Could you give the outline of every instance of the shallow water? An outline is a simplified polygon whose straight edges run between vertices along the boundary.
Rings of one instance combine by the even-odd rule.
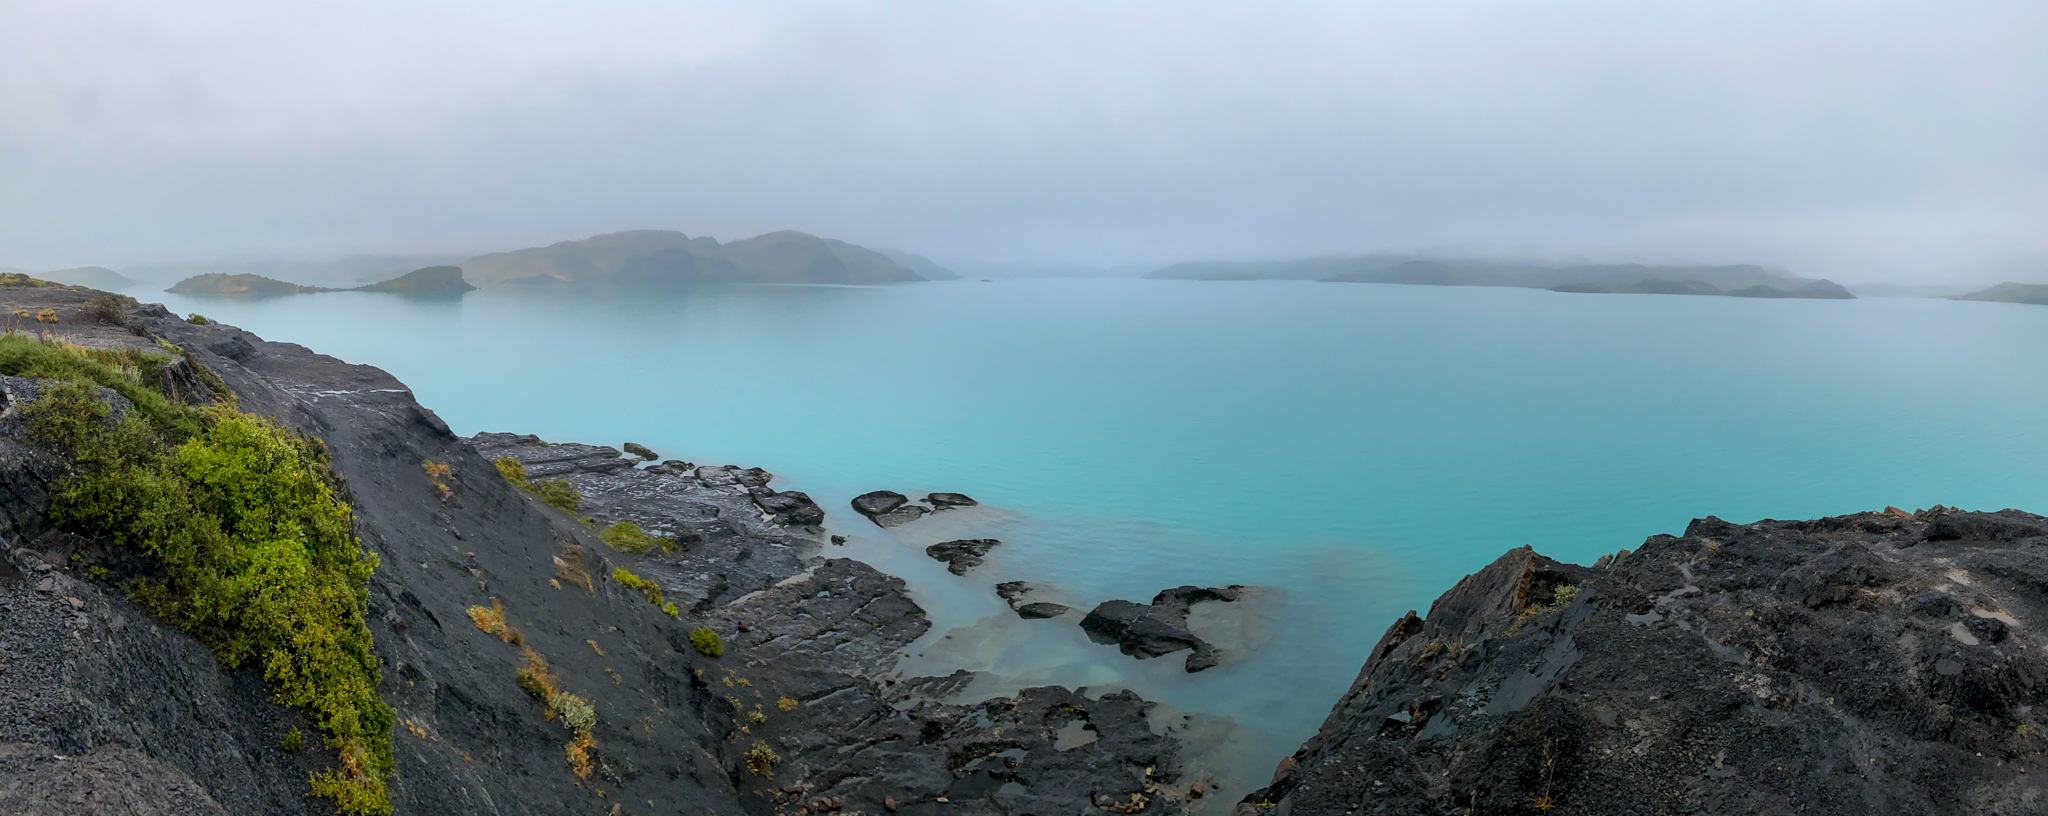
[[[879,287],[727,287],[659,297],[478,292],[452,301],[345,292],[254,301],[133,293],[396,374],[461,434],[498,429],[601,444],[646,443],[667,458],[763,466],[825,505],[850,552],[911,581],[938,624],[904,668],[993,670],[984,691],[1043,683],[1130,687],[1186,710],[1232,718],[1238,727],[1217,759],[1256,781],[1315,729],[1386,626],[1513,546],[1583,563],[1709,513],[1740,521],[1846,513],[1886,506],[2044,507],[2042,399],[2048,395],[2048,308],[1929,300],[1781,301],[1696,297],[1566,295],[1532,290],[1265,282],[1042,280]],[[1074,620],[1018,622],[990,588],[1011,578],[1055,583],[1083,610],[1109,597],[1143,600],[1169,585],[1239,583],[1271,588],[1236,616],[1201,613],[1212,630],[1258,646],[1238,660],[1194,676],[1180,672],[1181,654],[1139,663],[1085,638]],[[879,489],[964,491],[987,504],[883,532],[846,509],[852,495]],[[922,545],[958,536],[1002,538],[988,565],[957,578],[921,553]]]

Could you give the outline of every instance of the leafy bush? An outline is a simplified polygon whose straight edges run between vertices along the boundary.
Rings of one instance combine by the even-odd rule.
[[[125,325],[128,321],[127,309],[133,304],[134,300],[113,294],[102,294],[89,300],[82,309],[86,314],[101,322],[119,325]]]
[[[662,538],[646,534],[636,523],[629,521],[621,521],[610,526],[599,532],[599,539],[615,550],[638,554],[643,553],[657,546],[665,550],[672,550],[674,542],[670,539]]]
[[[774,765],[782,759],[764,742],[757,741],[744,755],[745,766],[748,771],[764,777],[772,777]]]
[[[281,748],[287,752],[296,753],[303,745],[303,735],[299,728],[294,725],[288,732],[281,742]]]
[[[722,655],[723,649],[722,641],[717,632],[707,627],[697,627],[689,633],[689,640],[693,648],[701,654],[714,658]]]
[[[640,590],[649,602],[658,606],[663,605],[662,595],[659,586],[655,583],[642,578],[623,568],[615,568],[613,572],[613,579],[626,588]]]
[[[661,611],[673,618],[680,618],[680,612],[677,606],[673,602],[664,603]]]
[[[194,313],[185,318],[187,323],[194,325],[210,325],[212,321],[200,314]]]
[[[390,775],[392,711],[375,693],[380,673],[365,620],[368,580],[378,560],[362,550],[353,532],[353,518],[319,441],[225,406],[198,408],[174,403],[141,384],[143,369],[162,360],[144,352],[85,349],[0,337],[0,372],[49,378],[39,399],[22,409],[33,437],[74,461],[74,472],[54,486],[49,513],[56,524],[141,551],[154,562],[158,575],[130,583],[130,597],[160,618],[200,638],[226,667],[259,664],[282,704],[307,709],[339,755],[338,767],[312,777],[311,790],[352,814],[389,814],[385,779]],[[119,417],[94,388],[97,383],[127,396],[136,409]]]
[[[533,491],[544,503],[573,515],[579,513],[581,496],[565,479],[556,478],[544,481],[535,486]]]
[[[544,503],[574,515],[579,512],[581,496],[566,480],[558,478],[536,484],[531,482],[523,464],[512,456],[496,458],[493,463],[506,481],[521,489],[536,494]]]

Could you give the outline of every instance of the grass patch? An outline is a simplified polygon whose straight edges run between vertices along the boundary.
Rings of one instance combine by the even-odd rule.
[[[453,495],[453,490],[448,481],[452,474],[452,466],[447,463],[438,462],[431,460],[422,460],[422,467],[433,489],[434,494],[445,504],[451,500]]]
[[[587,560],[584,548],[573,544],[566,544],[562,553],[553,559],[557,569],[555,580],[580,587],[587,593],[594,593],[594,582],[587,568]]]
[[[720,657],[723,652],[722,640],[716,631],[709,628],[700,626],[692,630],[689,635],[689,640],[693,648],[701,654],[712,658]]]
[[[534,494],[544,503],[573,515],[579,515],[581,496],[565,479],[555,478],[536,483],[531,481],[522,463],[510,455],[494,460],[493,464],[508,482],[521,489]]]
[[[498,637],[505,642],[515,645],[523,645],[523,634],[517,628],[510,626],[506,619],[501,602],[494,597],[489,608],[473,605],[467,610],[467,614],[478,629]]]
[[[620,521],[598,532],[599,539],[613,549],[629,553],[640,554],[657,547],[666,552],[675,550],[675,542],[671,539],[658,537],[647,534],[636,523],[629,521]]]
[[[164,366],[171,361],[169,355],[127,347],[111,349],[81,347],[62,342],[45,342],[22,334],[0,335],[0,372],[14,376],[89,383],[113,390],[129,401],[148,423],[172,442],[181,442],[200,431],[202,420],[199,410],[172,400],[156,388]]]
[[[21,410],[34,439],[73,460],[73,471],[54,486],[49,512],[53,523],[147,554],[158,574],[129,583],[129,596],[154,615],[204,641],[225,666],[259,665],[281,704],[307,710],[338,756],[338,767],[312,776],[311,789],[351,814],[388,814],[386,779],[390,775],[392,711],[374,691],[381,674],[365,619],[368,580],[378,559],[363,551],[353,532],[354,519],[320,441],[224,405],[196,407],[174,402],[146,385],[167,358],[143,351],[88,349],[6,335],[0,338],[0,373],[45,378],[41,397]],[[119,416],[93,386],[104,386],[126,397],[136,408]]]

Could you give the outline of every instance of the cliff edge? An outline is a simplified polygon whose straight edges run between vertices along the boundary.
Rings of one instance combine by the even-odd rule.
[[[1681,537],[1660,535],[1587,568],[1559,563],[1524,548],[1512,551],[1440,596],[1424,619],[1409,613],[1390,627],[1315,737],[1279,766],[1269,786],[1243,799],[1236,814],[1842,814],[1898,813],[2013,814],[2045,812],[2048,645],[2031,631],[2048,617],[2048,519],[2015,510],[1979,514],[1938,507],[1912,514],[1897,510],[1821,519],[1734,524],[1710,517],[1692,522]]]

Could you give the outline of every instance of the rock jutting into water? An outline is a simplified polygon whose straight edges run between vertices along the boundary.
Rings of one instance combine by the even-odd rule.
[[[902,581],[855,561],[819,557],[822,534],[766,511],[767,471],[732,466],[653,474],[607,448],[498,433],[460,439],[391,375],[219,324],[193,325],[154,305],[127,310],[140,329],[70,318],[98,293],[0,288],[9,309],[55,309],[68,319],[48,329],[67,348],[182,349],[198,380],[226,388],[238,408],[315,437],[363,549],[377,558],[360,601],[387,719],[361,726],[394,742],[387,803],[395,814],[647,813],[644,802],[687,813],[1080,813],[1107,801],[1118,812],[1171,814],[1190,790],[1178,735],[1153,732],[1148,703],[1130,692],[1091,695],[1053,686],[955,704],[973,676],[903,678],[890,674],[903,650],[932,627]],[[331,800],[308,796],[309,779],[341,762],[303,709],[283,706],[260,669],[225,667],[205,643],[136,605],[125,578],[153,575],[144,552],[48,516],[52,490],[79,467],[43,444],[12,404],[0,432],[0,704],[0,793],[19,810],[73,814],[335,814]],[[493,465],[502,456],[523,464],[527,485],[548,480],[549,504]],[[8,380],[10,399],[33,400],[35,391]],[[122,385],[152,388],[140,375]]]
[[[931,508],[910,501],[905,495],[892,491],[883,490],[866,493],[852,500],[852,508],[879,526],[886,528],[898,526],[914,521],[931,512]]]
[[[1186,586],[1160,591],[1149,605],[1120,600],[1102,602],[1084,618],[1080,626],[1098,639],[1116,643],[1123,653],[1144,658],[1158,657],[1185,649],[1194,650],[1184,663],[1186,671],[1192,673],[1214,667],[1220,660],[1217,650],[1208,642],[1193,634],[1187,624],[1189,608],[1195,603],[1206,601],[1236,601],[1241,596],[1242,586],[1233,586],[1217,588]]]
[[[968,570],[983,563],[986,555],[995,547],[1003,543],[995,539],[964,539],[944,542],[926,547],[925,551],[927,555],[937,560],[947,563],[949,571],[956,575],[965,575]]]
[[[654,451],[647,447],[633,442],[627,442],[622,445],[624,453],[638,457],[643,461],[654,461],[660,457]]]
[[[1524,547],[1510,552],[1436,599],[1426,619],[1409,613],[1390,627],[1316,735],[1280,765],[1269,786],[1246,797],[1235,813],[1489,813],[1680,814],[2039,813],[2048,777],[2048,643],[2032,633],[2048,612],[2048,519],[2015,510],[1976,514],[1939,507],[1911,514],[1896,509],[1815,520],[1734,524],[1710,517],[1692,522],[1681,537],[1659,535],[1586,568],[1552,561]]]
[[[996,584],[995,589],[999,597],[1005,601],[1022,619],[1045,619],[1057,617],[1071,611],[1070,607],[1057,603],[1045,601],[1029,601],[1028,597],[1047,590],[1045,585],[1021,581],[1012,581]]]

